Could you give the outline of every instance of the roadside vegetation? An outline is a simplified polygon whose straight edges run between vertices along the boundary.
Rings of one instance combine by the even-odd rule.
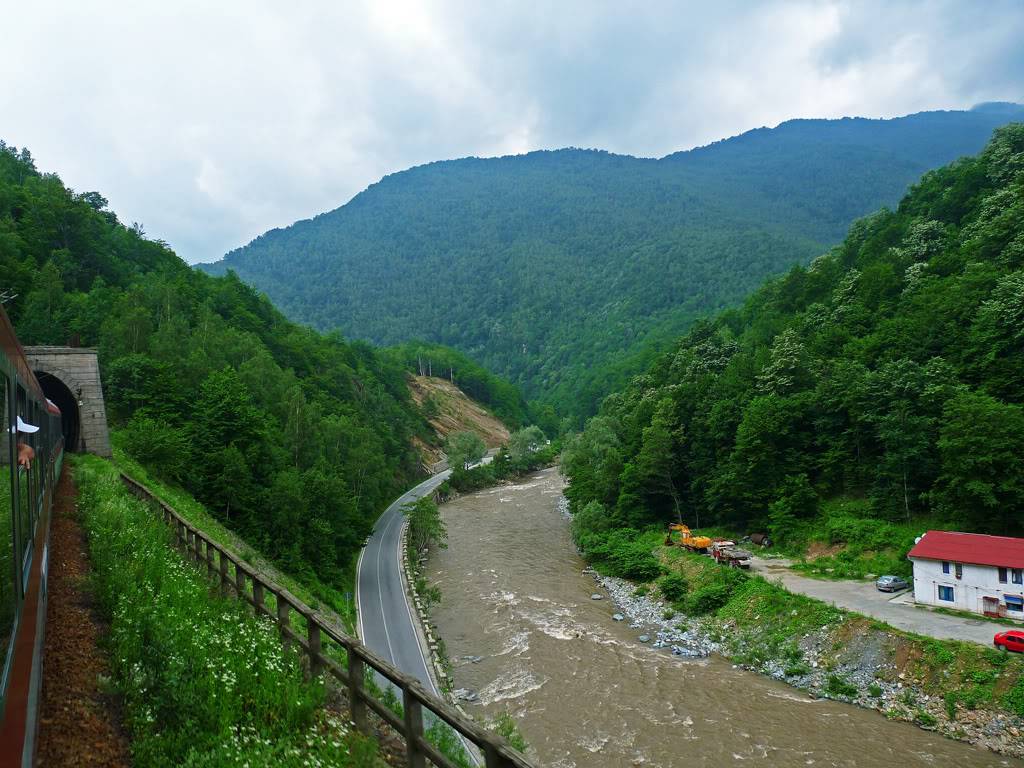
[[[560,446],[556,443],[550,443],[538,426],[530,426],[512,433],[507,445],[502,447],[492,461],[486,464],[476,464],[484,455],[482,443],[473,446],[471,450],[463,451],[459,445],[451,476],[438,490],[443,499],[453,491],[467,493],[489,487],[503,481],[516,479],[539,469],[554,464],[558,455]],[[467,438],[466,443],[473,442]]]
[[[322,683],[305,681],[297,653],[284,647],[273,624],[250,615],[240,603],[215,596],[203,574],[184,561],[173,547],[170,529],[144,504],[127,493],[112,466],[99,458],[76,456],[75,473],[84,528],[95,573],[94,587],[100,608],[110,622],[109,650],[116,688],[122,696],[136,766],[243,766],[270,764],[285,766],[376,766],[376,744],[354,732],[343,719],[322,709],[325,693]]]

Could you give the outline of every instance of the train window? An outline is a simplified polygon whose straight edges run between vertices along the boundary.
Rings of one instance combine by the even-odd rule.
[[[23,562],[27,559],[30,548],[33,534],[33,510],[35,497],[32,470],[19,462],[16,466],[15,478],[18,486],[17,501],[18,505],[17,520],[18,540],[20,544],[20,556]],[[16,395],[16,413],[25,421],[31,424],[29,415],[28,400],[23,389],[19,385]],[[16,438],[19,444],[23,444],[35,449],[35,435],[17,433]],[[28,571],[26,566],[23,571],[26,575]],[[37,463],[33,461],[29,463],[33,466]]]
[[[14,445],[10,429],[11,422],[12,404],[10,400],[11,390],[6,376],[0,374],[0,392],[2,407],[2,418],[0,418],[3,434],[0,438],[0,658],[6,655],[17,609],[17,580],[15,575],[13,503]]]

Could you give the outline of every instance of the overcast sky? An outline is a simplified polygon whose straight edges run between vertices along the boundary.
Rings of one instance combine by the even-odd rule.
[[[795,117],[895,116],[927,109],[965,108],[984,100],[1024,101],[1024,4],[1017,0],[985,2],[707,2],[527,2],[324,1],[88,2],[4,2],[0,4],[0,139],[31,150],[41,170],[54,171],[78,191],[99,190],[124,222],[141,222],[150,237],[166,240],[188,262],[211,261],[269,229],[337,207],[385,174],[429,161],[470,155],[490,156],[572,145],[655,157]]]

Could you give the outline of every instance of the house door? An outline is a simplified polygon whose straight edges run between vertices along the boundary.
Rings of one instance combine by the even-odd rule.
[[[982,611],[984,615],[992,617],[998,617],[1000,614],[1000,602],[997,597],[985,596],[982,599]]]

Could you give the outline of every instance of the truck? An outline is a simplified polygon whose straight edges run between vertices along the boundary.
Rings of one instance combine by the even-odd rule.
[[[752,555],[750,552],[737,546],[735,542],[731,540],[721,539],[715,539],[711,544],[708,551],[711,556],[721,564],[744,569],[750,569]]]

